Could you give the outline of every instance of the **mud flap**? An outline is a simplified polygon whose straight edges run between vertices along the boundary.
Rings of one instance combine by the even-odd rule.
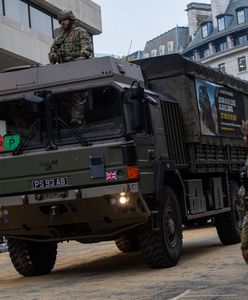
[[[152,225],[152,229],[154,232],[158,232],[160,230],[159,223],[159,212],[157,211],[151,211],[151,217]]]

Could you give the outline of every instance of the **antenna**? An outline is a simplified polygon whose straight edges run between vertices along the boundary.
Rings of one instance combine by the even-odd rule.
[[[129,57],[131,49],[132,45],[132,41],[133,42],[131,39],[130,43],[127,55],[126,60],[127,62],[128,59],[128,55]]]

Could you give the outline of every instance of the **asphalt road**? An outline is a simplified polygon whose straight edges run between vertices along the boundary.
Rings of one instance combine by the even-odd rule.
[[[84,245],[74,242],[59,245],[57,263],[52,273],[45,276],[33,278],[22,278],[13,268],[7,253],[0,254],[0,299],[33,299],[63,299],[114,299],[164,299],[173,300],[182,299],[201,300],[218,299],[233,300],[240,299],[244,300],[248,299],[248,267],[241,258],[240,245],[222,246],[217,236],[215,228],[207,227],[206,228],[190,229],[184,230],[184,240],[183,253],[178,266],[167,269],[153,270],[144,265],[141,253],[124,254],[119,252],[112,242],[88,245]]]

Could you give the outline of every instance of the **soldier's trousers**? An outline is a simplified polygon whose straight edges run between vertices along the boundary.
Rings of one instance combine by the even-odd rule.
[[[247,211],[243,222],[241,234],[241,248],[244,259],[248,265],[248,213]]]

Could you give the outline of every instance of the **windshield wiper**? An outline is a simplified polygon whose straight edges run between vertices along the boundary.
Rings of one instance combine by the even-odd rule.
[[[13,152],[12,154],[15,155],[19,155],[24,147],[27,146],[32,139],[35,134],[40,127],[41,120],[37,118],[28,130],[29,134],[17,147]]]
[[[69,125],[64,121],[60,118],[58,117],[53,118],[61,125],[65,128],[70,130],[77,139],[81,142],[83,146],[90,146],[93,144],[87,140],[78,130],[74,128]]]

